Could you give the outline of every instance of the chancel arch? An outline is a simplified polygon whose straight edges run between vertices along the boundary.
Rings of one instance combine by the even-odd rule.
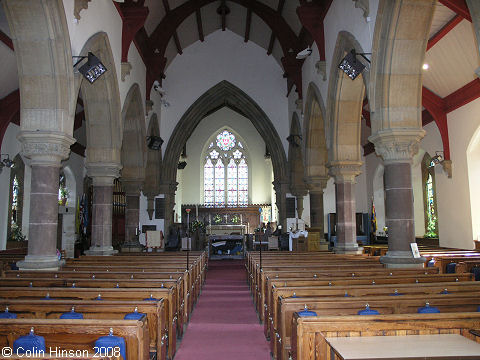
[[[253,99],[240,89],[227,81],[222,81],[200,96],[189,108],[178,122],[169,140],[164,156],[162,179],[162,185],[165,192],[168,196],[166,202],[168,209],[173,208],[174,195],[176,188],[177,164],[185,144],[195,129],[204,117],[218,109],[227,106],[250,120],[263,139],[271,155],[277,198],[277,206],[279,210],[281,221],[285,219],[285,195],[288,189],[287,162],[280,138],[275,128],[269,118]],[[172,222],[170,211],[166,211],[167,218],[165,228]]]

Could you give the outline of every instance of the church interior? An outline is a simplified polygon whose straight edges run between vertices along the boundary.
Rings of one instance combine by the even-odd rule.
[[[0,358],[11,357],[144,360],[225,359],[377,359],[442,358],[480,359],[480,201],[480,112],[480,0],[0,0],[0,115]]]

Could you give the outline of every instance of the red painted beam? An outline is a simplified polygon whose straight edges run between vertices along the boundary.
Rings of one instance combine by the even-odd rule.
[[[456,15],[443,27],[435,34],[428,40],[427,47],[427,51],[429,50],[437,43],[446,35],[458,25],[463,19],[460,15]]]
[[[244,42],[248,42],[249,40],[251,24],[252,13],[251,9],[247,9],[246,23],[245,32]]]
[[[173,32],[173,37],[176,48],[179,55],[183,54],[182,47],[181,47],[177,31],[175,30],[174,34]],[[168,1],[169,0],[162,0],[163,4],[166,14],[166,16],[168,16],[170,12],[170,7]]]
[[[201,14],[201,10],[197,8],[196,12],[196,16],[197,26],[199,35],[199,39],[202,43],[204,40],[204,36],[202,20]]]
[[[275,33],[272,31],[270,38],[269,43],[267,50],[267,55],[271,55],[272,54],[275,41]],[[281,15],[282,14],[285,3],[285,0],[279,0],[279,2],[277,8],[277,13]]]
[[[309,32],[317,45],[321,61],[325,61],[325,48],[324,25],[323,21],[330,7],[332,0],[327,0],[326,2],[320,3],[311,2],[302,4],[301,6],[297,7],[297,13],[302,24]]]
[[[450,160],[449,139],[447,118],[446,103],[444,99],[435,94],[427,88],[423,87],[422,92],[422,104],[428,111],[432,116],[436,123],[440,133],[443,145],[444,157],[446,160]]]
[[[1,41],[13,51],[14,51],[14,49],[13,42],[9,36],[2,31],[0,29],[0,41]]]
[[[471,22],[472,22],[472,19],[467,5],[465,1],[466,0],[439,0],[439,2],[453,11],[457,14],[461,16],[465,19]]]
[[[0,148],[3,141],[3,138],[8,127],[11,122],[15,123],[19,126],[20,100],[20,93],[18,89],[17,89],[2,99],[0,99]]]
[[[448,113],[457,109],[480,97],[480,79],[477,78],[472,81],[456,91],[444,98],[445,104],[445,111]]]

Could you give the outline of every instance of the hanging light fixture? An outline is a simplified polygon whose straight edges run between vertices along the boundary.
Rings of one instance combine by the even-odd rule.
[[[156,136],[152,135],[152,136],[147,137],[147,146],[149,149],[156,150],[160,150],[161,147],[164,141],[160,136]]]
[[[79,72],[91,83],[95,82],[97,79],[107,71],[106,67],[103,64],[92,52],[88,52],[88,56],[73,56],[73,58],[80,58],[74,65],[74,69],[83,59],[88,58],[87,62],[78,69]]]
[[[339,69],[345,72],[346,75],[354,81],[364,70],[366,66],[362,62],[357,59],[356,55],[360,55],[362,57],[368,62],[371,62],[364,56],[371,53],[358,53],[353,49],[344,57],[339,65]]]
[[[5,155],[5,158],[4,159],[0,161],[0,174],[4,167],[10,168],[13,168],[14,166],[14,161],[13,161],[9,158],[9,154],[1,154],[0,156],[2,159]]]

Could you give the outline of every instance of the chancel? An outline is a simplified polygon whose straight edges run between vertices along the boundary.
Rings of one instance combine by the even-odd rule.
[[[106,356],[131,360],[238,359],[343,359],[392,357],[479,358],[480,202],[480,1],[474,0],[39,0],[0,0],[0,274],[0,339],[5,349],[25,342],[72,350],[70,358],[94,359],[95,344],[106,349]],[[389,347],[389,341],[406,346]]]

